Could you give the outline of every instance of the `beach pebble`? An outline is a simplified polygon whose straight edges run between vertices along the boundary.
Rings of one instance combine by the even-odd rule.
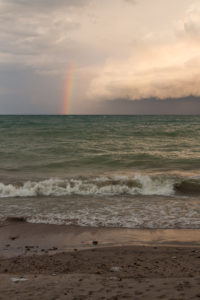
[[[18,236],[10,236],[9,239],[11,240],[15,240],[20,237]]]
[[[27,279],[22,277],[18,278],[17,277],[15,278],[11,278],[11,281],[14,282],[21,282],[29,280]]]
[[[110,268],[110,271],[113,272],[119,272],[120,271],[120,267],[116,266],[114,266]]]

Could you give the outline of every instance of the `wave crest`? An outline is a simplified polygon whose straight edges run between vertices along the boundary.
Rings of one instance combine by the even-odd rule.
[[[153,195],[170,196],[174,194],[189,195],[200,195],[200,178],[188,178],[186,179],[163,175],[151,176],[138,174],[132,177],[122,176],[87,178],[57,179],[53,178],[37,182],[35,181],[29,181],[19,184],[8,184],[0,183],[0,198],[9,197],[26,197],[49,196],[85,195],[111,195]]]
[[[152,177],[145,175],[140,175],[138,174],[131,178],[125,176],[105,177],[101,177],[86,179],[50,179],[45,180],[37,182],[33,181],[29,181],[25,182],[20,185],[0,183],[0,197],[24,197],[49,196],[81,195],[120,195],[124,194],[131,195],[172,195],[174,192],[174,181],[172,178],[162,177],[163,176]]]

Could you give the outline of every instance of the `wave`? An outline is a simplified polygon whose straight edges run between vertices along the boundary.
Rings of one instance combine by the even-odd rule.
[[[176,194],[200,194],[200,179],[198,178],[181,179],[176,177],[160,175],[152,176],[138,174],[132,177],[122,176],[87,178],[57,179],[53,178],[37,182],[35,181],[27,181],[19,184],[8,184],[0,183],[0,198],[9,197],[26,197],[49,196],[85,195],[152,195],[159,195],[168,196]]]
[[[175,190],[180,193],[185,194],[196,195],[200,195],[200,181],[197,177],[197,179],[192,179],[184,180],[176,184],[175,185]]]

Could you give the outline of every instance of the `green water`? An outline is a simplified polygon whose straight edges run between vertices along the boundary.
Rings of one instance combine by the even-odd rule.
[[[200,116],[0,116],[0,220],[5,220],[9,215],[20,216],[28,216],[29,222],[38,222],[62,224],[71,224],[83,226],[106,226],[140,228],[200,228]]]
[[[52,176],[62,176],[93,174],[97,175],[107,172],[135,171],[142,170],[146,172],[157,171],[184,171],[199,172],[200,168],[200,116],[0,116],[0,174],[12,177],[15,173],[18,177],[31,176],[38,178],[42,176],[47,177],[48,173]]]

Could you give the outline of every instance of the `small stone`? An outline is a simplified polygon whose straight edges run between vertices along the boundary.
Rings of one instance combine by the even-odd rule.
[[[17,282],[15,283],[20,282],[27,281],[28,279],[22,277],[18,278],[17,277],[15,278],[11,278],[12,283],[13,282]]]
[[[8,238],[11,240],[15,240],[19,237],[17,236],[12,236]]]

